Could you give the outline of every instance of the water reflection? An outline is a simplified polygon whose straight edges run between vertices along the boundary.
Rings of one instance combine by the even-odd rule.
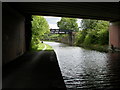
[[[108,56],[109,59],[107,64],[109,71],[108,72],[108,76],[110,79],[111,86],[113,86],[115,88],[120,88],[120,70],[119,72],[120,68],[120,53],[108,53],[109,57]]]
[[[67,88],[76,89],[82,88],[80,89],[107,89],[120,88],[120,68],[120,53],[103,53],[95,51],[90,50],[86,50],[82,48],[78,47],[68,46],[64,44],[52,42],[45,42],[50,45],[54,48],[54,49],[57,55],[58,60],[65,83]]]

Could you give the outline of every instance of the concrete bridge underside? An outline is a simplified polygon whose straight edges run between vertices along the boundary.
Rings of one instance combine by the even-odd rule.
[[[110,29],[110,45],[112,44],[115,48],[120,48],[120,24],[119,7],[119,3],[67,3],[37,3],[12,3],[6,2],[8,3],[2,3],[2,29],[3,27],[2,34],[2,55],[3,61],[2,59],[3,67],[3,88],[40,88],[44,87],[51,88],[57,88],[61,86],[61,88],[65,88],[63,89],[66,90],[59,67],[57,61],[54,51],[50,53],[51,52],[43,52],[42,54],[38,53],[32,54],[25,56],[24,56],[30,48],[31,36],[31,26],[32,28],[31,22],[32,20],[31,15],[42,15],[51,16],[72,17],[79,18],[92,19],[107,20],[111,22]],[[35,59],[36,57],[36,60],[32,60]]]
[[[6,2],[2,3],[2,15],[3,21],[2,19],[3,29],[3,52],[3,64],[5,64],[13,60],[22,55],[27,51],[29,51],[31,38],[31,15],[40,15],[51,16],[70,17],[76,18],[91,19],[106,20],[111,22],[110,29],[110,45],[112,44],[114,47],[119,48],[120,48],[120,19],[119,10],[120,8],[119,3],[98,3],[93,2],[89,3],[80,3],[82,2],[73,3],[72,2],[66,3],[50,2],[52,3],[45,2],[47,3],[39,2],[34,3],[32,2],[19,2],[21,3],[15,2]]]

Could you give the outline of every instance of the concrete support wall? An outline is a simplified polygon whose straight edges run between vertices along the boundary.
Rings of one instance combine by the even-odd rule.
[[[6,4],[3,4],[2,17],[2,56],[3,64],[5,64],[13,60],[24,53],[26,51],[25,46],[25,17],[15,10]]]
[[[111,22],[109,30],[109,43],[110,47],[112,44],[114,48],[119,49],[120,49],[120,21],[118,22]]]
[[[68,36],[63,38],[59,41],[66,44],[69,44],[69,40]]]
[[[69,33],[68,36],[65,37],[60,40],[61,42],[67,44],[71,46],[74,45],[75,39],[75,37],[74,33]]]
[[[25,15],[25,38],[26,46],[26,50],[29,51],[31,47],[30,45],[31,41],[32,33],[31,29],[32,27],[31,20],[32,22],[32,16],[30,15]]]

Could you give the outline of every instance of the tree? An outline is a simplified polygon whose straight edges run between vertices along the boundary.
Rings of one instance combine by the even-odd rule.
[[[98,39],[98,44],[99,44],[103,45],[108,44],[109,40],[109,29],[108,31],[109,27],[109,23],[110,22],[106,21],[99,20],[99,21],[96,26],[95,28],[97,31],[97,33],[98,37],[97,35]]]
[[[75,38],[75,44],[78,45],[82,43],[83,43],[87,33],[85,30],[83,30],[78,32],[77,31]]]
[[[81,24],[81,28],[84,30],[89,30],[94,29],[94,28],[99,20],[95,20],[87,19],[82,19]]]
[[[68,18],[62,17],[60,21],[56,23],[58,24],[56,25],[60,28],[58,29],[63,29],[70,30],[74,30],[78,31],[79,30],[77,22],[77,19],[75,18]]]
[[[93,44],[99,44],[103,45],[108,44],[109,38],[109,31],[108,33],[109,22],[108,21],[98,20],[84,19],[83,19],[81,23],[81,25],[82,31],[78,32],[80,33],[76,35],[76,41],[77,45],[80,44],[88,45]]]
[[[33,21],[31,22],[32,24],[32,37],[31,44],[33,49],[37,49],[38,47],[39,42],[40,44],[40,39],[42,39],[44,34],[47,33],[49,33],[50,32],[48,23],[47,23],[46,19],[42,16],[32,16]]]
[[[83,42],[85,46],[87,46],[91,44],[97,44],[98,38],[97,37],[97,33],[94,29],[93,31],[90,32],[89,30],[89,34],[88,32],[85,37],[84,42]]]

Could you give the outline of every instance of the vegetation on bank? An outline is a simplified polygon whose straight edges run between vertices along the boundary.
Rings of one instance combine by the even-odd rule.
[[[81,25],[81,29],[83,29],[76,34],[75,45],[82,46],[82,47],[91,49],[101,51],[106,51],[107,53],[108,49],[109,37],[109,32],[108,30],[109,26],[109,22],[107,21],[99,20],[83,19]]]
[[[50,45],[46,44],[45,43],[46,47],[46,50],[53,50],[53,49]]]
[[[41,42],[41,40],[45,37],[42,37],[46,34],[49,34],[50,32],[49,26],[47,21],[46,20],[43,16],[37,16],[33,15],[32,17],[33,21],[31,22],[32,24],[32,32],[31,47],[31,51],[35,51],[46,50],[52,50],[54,49],[50,46],[46,44]]]
[[[60,30],[61,29],[75,30],[77,31],[75,35],[75,38],[74,45],[82,47],[89,49],[91,49],[101,51],[107,52],[108,51],[109,35],[109,30],[108,32],[109,26],[109,22],[107,21],[99,20],[83,19],[82,19],[81,23],[81,27],[78,27],[76,20],[77,21],[74,17],[73,19],[69,18],[61,18],[61,19],[57,24]],[[60,39],[61,38],[63,38],[67,36],[68,35],[61,35]]]
[[[76,45],[82,47],[89,50],[94,50],[102,52],[108,52],[109,51],[108,48],[110,46],[106,45],[102,45],[96,44],[92,44],[88,46],[81,44],[80,45]]]
[[[31,50],[31,51],[35,51],[48,50],[53,50],[53,48],[47,44],[43,43],[39,43],[39,44],[36,45],[38,46],[33,46]]]
[[[79,31],[76,35],[76,43],[74,44],[82,44],[87,45],[96,44],[103,45],[107,45],[109,41],[109,31],[108,30],[109,26],[109,22],[100,20],[91,20],[87,19],[89,20],[82,20],[82,26],[81,24],[82,31]]]

